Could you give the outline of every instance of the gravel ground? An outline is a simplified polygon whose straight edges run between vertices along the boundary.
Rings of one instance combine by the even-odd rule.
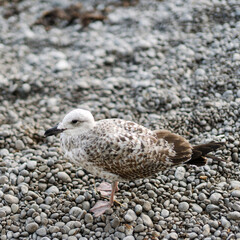
[[[238,150],[240,142],[240,0],[206,0],[202,1],[186,0],[173,0],[165,1],[143,0],[124,7],[116,1],[82,1],[82,12],[97,9],[106,20],[85,22],[78,19],[71,21],[59,19],[51,26],[35,25],[44,12],[57,8],[63,9],[77,1],[46,1],[16,0],[11,3],[2,1],[0,8],[0,145],[0,224],[1,240],[10,239],[65,239],[72,240],[101,239],[112,240],[183,239],[203,239],[207,240],[240,239],[240,160]],[[94,182],[98,185],[102,180],[69,163],[63,156],[59,147],[59,139],[54,137],[43,138],[44,131],[60,120],[68,112],[75,107],[83,107],[92,111],[96,119],[111,118],[121,118],[135,121],[151,129],[166,128],[182,135],[195,144],[215,140],[226,142],[226,148],[215,153],[227,161],[209,160],[208,165],[200,168],[181,166],[160,173],[152,178],[128,183],[120,183],[117,198],[122,204],[113,208],[101,217],[93,218],[89,210],[100,197],[94,190]]]

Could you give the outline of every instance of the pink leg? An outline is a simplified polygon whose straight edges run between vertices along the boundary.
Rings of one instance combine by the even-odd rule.
[[[101,201],[101,200],[96,203],[93,208],[90,209],[91,212],[93,212],[95,217],[97,217],[101,215],[108,209],[110,209],[114,202],[114,197],[115,193],[117,190],[118,182],[114,181],[112,184],[111,191],[110,202],[108,201]],[[106,192],[105,184],[100,184],[100,189],[104,188]],[[100,192],[102,193],[101,189]],[[107,187],[109,187],[108,184]]]
[[[118,191],[118,182],[113,182],[113,184],[108,183],[106,182],[102,182],[97,188],[98,191],[100,191],[101,195],[105,197],[108,196],[110,196],[113,189],[114,189],[115,192]]]
[[[112,190],[110,198],[110,202],[111,206],[113,205],[115,192],[118,190],[118,182],[116,181],[115,180],[112,184]]]

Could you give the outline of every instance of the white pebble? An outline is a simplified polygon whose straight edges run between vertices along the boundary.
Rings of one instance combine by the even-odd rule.
[[[58,71],[68,70],[71,69],[71,65],[65,60],[63,59],[61,60],[56,64],[55,69]]]

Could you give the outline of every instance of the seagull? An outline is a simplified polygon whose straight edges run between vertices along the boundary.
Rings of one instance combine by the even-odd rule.
[[[52,128],[48,129],[45,133],[46,138],[48,136],[60,134],[61,147],[67,158],[77,166],[81,167],[95,176],[112,181],[112,185],[104,182],[99,185],[98,190],[106,196],[110,196],[110,201],[99,201],[90,210],[96,217],[101,215],[113,205],[115,192],[118,190],[118,181],[133,181],[139,179],[147,178],[162,171],[177,165],[183,164],[201,166],[205,165],[208,157],[215,159],[209,153],[216,150],[224,144],[220,142],[211,142],[204,144],[193,146],[183,137],[164,129],[160,130],[151,130],[134,122],[120,119],[106,119],[95,121],[93,115],[89,111],[81,109],[75,109],[70,112],[64,117],[62,121]]]

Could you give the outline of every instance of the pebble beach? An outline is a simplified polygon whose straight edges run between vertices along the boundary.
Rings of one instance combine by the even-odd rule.
[[[240,239],[240,25],[240,0],[205,0],[201,1],[189,0],[149,0],[129,1],[105,0],[101,1],[87,0],[36,1],[24,0],[4,1],[0,1],[0,235],[2,240],[12,239],[49,240],[65,239],[70,240],[156,240],[160,239],[181,240],[235,240]],[[92,175],[67,160],[61,151],[59,138],[54,136],[44,138],[44,131],[58,123],[71,109],[83,108],[91,111],[95,119],[117,118],[134,121],[150,129],[167,129],[183,136],[193,145],[213,141],[225,142],[225,146],[214,153],[222,161],[209,159],[207,165],[200,167],[182,165],[162,172],[148,179],[143,179],[132,182],[120,182],[116,197],[121,205],[117,204],[101,216],[97,218],[89,211],[101,197],[96,188],[103,180]]]

